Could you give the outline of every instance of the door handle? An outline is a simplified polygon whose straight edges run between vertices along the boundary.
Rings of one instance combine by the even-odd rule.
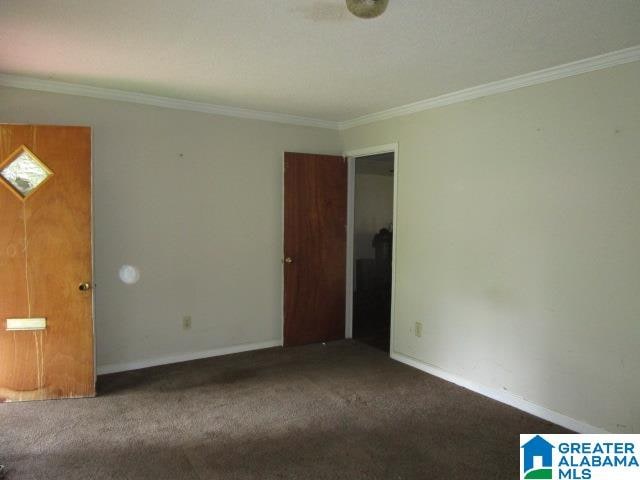
[[[91,289],[91,284],[86,282],[85,283],[81,283],[78,288],[79,288],[80,291],[87,291]]]
[[[285,257],[284,262],[285,263],[289,264],[293,263],[293,259],[290,257]]]

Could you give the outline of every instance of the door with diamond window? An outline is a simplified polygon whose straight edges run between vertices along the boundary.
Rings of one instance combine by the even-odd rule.
[[[91,130],[86,127],[33,126],[27,125],[0,125],[0,402],[93,396],[95,392],[92,278],[91,198]]]

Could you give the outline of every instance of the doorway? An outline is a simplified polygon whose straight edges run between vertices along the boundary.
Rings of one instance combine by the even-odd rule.
[[[345,152],[344,157],[336,156],[285,152],[283,165],[284,175],[284,250],[282,258],[283,274],[283,345],[290,346],[355,337],[393,354],[393,317],[395,265],[395,244],[397,205],[398,143]],[[359,175],[385,176],[378,183],[386,185],[385,214],[374,220],[367,234],[358,227],[358,246],[356,251],[355,217],[356,183],[356,165]],[[360,312],[372,309],[374,313],[369,320]],[[364,185],[361,178],[358,192],[359,204]],[[370,243],[371,247],[361,254],[360,246]],[[371,268],[376,259],[380,260],[379,267]],[[360,287],[356,291],[356,274],[360,280]],[[358,317],[354,332],[354,316]]]
[[[389,353],[391,332],[392,262],[393,243],[395,152],[387,152],[353,157],[353,183],[352,270],[353,274],[351,299],[352,305],[352,338]]]

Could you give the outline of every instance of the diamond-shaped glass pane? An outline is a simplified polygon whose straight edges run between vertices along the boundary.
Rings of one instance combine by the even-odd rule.
[[[6,166],[4,166],[0,174],[24,199],[35,191],[52,173],[37,157],[25,148],[22,148]]]

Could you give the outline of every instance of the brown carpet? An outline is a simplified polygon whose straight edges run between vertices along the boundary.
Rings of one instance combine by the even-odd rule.
[[[0,405],[0,462],[8,465],[8,480],[55,479],[194,479],[480,479],[510,480],[518,477],[519,433],[566,431],[559,427],[389,359],[385,353],[358,342],[344,341],[329,344],[244,353],[99,377],[99,398]]]

